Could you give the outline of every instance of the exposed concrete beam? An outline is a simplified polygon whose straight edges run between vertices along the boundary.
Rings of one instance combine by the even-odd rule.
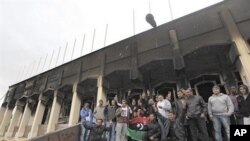
[[[249,64],[250,58],[250,53],[249,46],[241,34],[229,10],[227,9],[220,11],[220,15],[221,19],[225,26],[230,36],[232,42],[234,42],[236,46],[236,48],[239,54],[239,60],[236,65],[239,72],[244,83],[250,86],[250,62]]]
[[[176,72],[176,74],[179,78],[179,84],[177,84],[181,87],[187,87],[188,85],[187,77],[185,73],[185,65],[182,53],[181,53],[178,39],[176,30],[174,29],[170,30],[169,31],[169,35],[172,46],[173,54],[173,62],[174,68]]]

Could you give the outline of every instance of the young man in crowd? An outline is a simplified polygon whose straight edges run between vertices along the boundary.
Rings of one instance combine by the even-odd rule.
[[[192,90],[193,89],[189,88],[184,92],[186,92],[187,100],[187,111],[186,118],[187,118],[190,129],[191,135],[191,140],[194,141],[198,141],[198,137],[199,133],[200,133],[203,139],[203,141],[209,141],[209,138],[206,125],[205,115],[207,111],[207,107],[206,104],[201,96],[194,95]]]
[[[159,94],[161,95],[158,95],[159,102],[158,100],[157,105],[158,112],[164,117],[167,118],[168,114],[168,112],[172,110],[171,104],[169,100],[165,99],[164,99],[163,95]]]
[[[104,120],[105,119],[104,116],[104,112],[105,106],[103,104],[103,100],[101,100],[103,99],[99,100],[99,105],[95,107],[94,112],[94,117],[97,121],[97,119],[101,119]]]
[[[245,85],[241,85],[240,87],[239,85],[239,90],[240,94],[237,98],[239,108],[239,112],[238,121],[240,125],[250,125],[250,96],[248,87]]]
[[[178,91],[177,92],[178,99],[174,101],[174,105],[173,109],[175,116],[174,128],[175,130],[175,135],[177,139],[175,140],[180,141],[185,141],[187,137],[186,136],[186,132],[185,128],[186,128],[184,125],[186,121],[185,114],[186,116],[186,106],[187,108],[186,100],[182,91],[180,90]]]
[[[113,100],[111,101],[111,105],[108,105],[106,108],[107,112],[106,110],[106,126],[108,127],[112,127],[110,132],[107,132],[107,141],[115,141],[115,133],[116,119],[115,114],[117,109],[116,102],[117,101]],[[110,124],[111,123],[113,124]]]
[[[149,120],[150,122],[146,125],[145,125],[142,127],[139,126],[142,124],[140,124],[137,126],[139,129],[143,131],[147,131],[145,135],[144,136],[143,141],[160,141],[161,132],[160,130],[160,126],[156,119],[156,115],[154,114],[150,114],[149,116]]]
[[[116,129],[116,141],[127,141],[127,137],[125,136],[127,128],[127,124],[129,121],[129,115],[132,114],[132,111],[130,107],[126,104],[126,100],[122,100],[121,107],[119,107],[116,111],[116,115],[115,113],[117,122]]]
[[[230,117],[230,123],[234,125],[238,123],[237,122],[236,113],[238,113],[238,103],[237,99],[238,95],[237,88],[235,86],[231,86],[229,90],[229,94],[228,95],[230,98],[234,106],[234,112]]]
[[[148,101],[148,106],[146,108],[145,115],[148,116],[151,114],[155,114],[156,109],[155,111],[156,106],[155,102],[153,98],[150,98]]]
[[[187,101],[186,89],[188,88],[181,88],[181,89],[177,91],[177,96],[179,101],[181,101],[181,102],[186,109],[185,110],[185,114],[187,109],[187,104],[186,99]],[[184,120],[183,126],[184,125],[185,134],[187,139],[187,141],[192,141],[191,139],[191,135],[189,126],[186,117]]]
[[[210,119],[214,122],[213,123],[215,134],[215,140],[218,141],[224,141],[222,140],[221,129],[221,125],[223,126],[226,134],[227,138],[228,141],[230,140],[230,117],[233,113],[234,111],[234,107],[232,102],[228,95],[222,94],[220,91],[220,87],[216,85],[212,88],[213,95],[209,97],[208,104],[208,111]]]
[[[96,119],[96,124],[86,124],[88,123],[84,122],[84,127],[89,130],[90,130],[90,132],[89,136],[88,141],[107,141],[106,138],[103,137],[103,133],[106,131],[110,131],[111,129],[111,127],[105,127],[103,124],[103,120],[101,119]]]
[[[84,123],[89,125],[92,124],[93,120],[93,116],[92,111],[89,107],[89,103],[85,103],[80,112],[81,122],[82,123],[81,126],[81,130],[80,141],[88,141],[88,137],[89,131],[84,127]]]
[[[170,112],[172,112],[172,107],[170,102],[166,99],[165,100],[162,94],[159,94],[157,97],[157,101],[158,99],[156,106],[157,113],[156,113],[158,120],[159,123],[161,128],[161,139],[166,139],[170,129],[170,122],[168,118],[169,111]]]

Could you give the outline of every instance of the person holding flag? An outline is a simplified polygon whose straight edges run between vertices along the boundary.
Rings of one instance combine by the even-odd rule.
[[[137,128],[142,131],[146,131],[143,137],[142,141],[160,141],[161,131],[160,126],[156,118],[156,115],[154,114],[150,114],[149,116],[149,120],[150,122],[146,125],[141,124],[137,124]]]
[[[132,141],[130,140],[137,141],[142,141],[143,138],[145,133],[144,131],[138,131],[140,130],[136,127],[139,125],[143,126],[148,124],[150,120],[149,119],[149,118],[145,116],[143,110],[139,108],[135,111],[134,115],[135,113],[136,117],[135,115],[132,119],[129,120],[129,125],[127,129],[126,134],[129,140]]]

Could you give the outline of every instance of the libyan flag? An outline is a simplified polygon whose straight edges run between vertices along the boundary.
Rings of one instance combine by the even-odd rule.
[[[145,131],[141,131],[133,130],[129,128],[127,128],[126,133],[126,135],[130,137],[132,139],[138,141],[142,141],[143,137],[145,133]]]

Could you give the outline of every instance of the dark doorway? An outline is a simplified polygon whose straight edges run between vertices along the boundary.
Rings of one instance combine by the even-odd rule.
[[[42,124],[46,124],[46,121],[49,120],[50,110],[49,106],[53,106],[51,104],[50,105],[46,105],[45,110],[43,116],[41,125]]]
[[[197,90],[199,94],[204,100],[206,102],[208,102],[208,98],[212,95],[212,88],[214,85],[214,83],[212,82],[208,82],[204,83],[197,85]]]
[[[199,84],[198,83],[197,88],[198,92],[201,97],[202,95],[202,99],[203,98],[205,102],[208,102],[209,97],[213,94],[212,89],[212,88],[215,84],[212,82],[207,82]],[[220,86],[221,93],[227,94],[226,93],[226,91],[224,85],[217,84]]]

